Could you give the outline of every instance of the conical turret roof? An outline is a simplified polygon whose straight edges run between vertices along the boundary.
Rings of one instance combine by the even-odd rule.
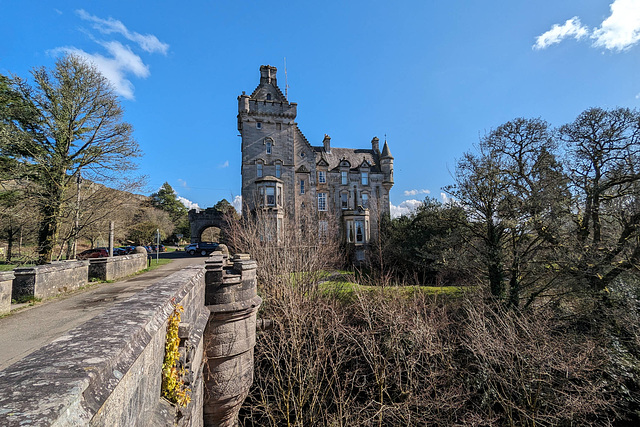
[[[385,141],[382,152],[381,153],[380,158],[392,158],[393,160],[393,156],[391,155],[386,139]]]

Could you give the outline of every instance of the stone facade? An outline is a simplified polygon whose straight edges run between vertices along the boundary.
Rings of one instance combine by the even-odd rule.
[[[393,185],[393,160],[386,140],[381,152],[377,136],[372,139],[370,148],[357,149],[331,147],[331,137],[325,135],[321,145],[313,146],[302,133],[295,120],[297,115],[297,104],[287,100],[277,84],[276,67],[260,66],[260,83],[250,96],[243,92],[238,98],[238,129],[242,138],[242,196],[244,207],[250,211],[261,210],[271,217],[279,234],[284,218],[296,220],[307,213],[318,220],[320,232],[326,221],[336,220],[340,225],[342,239],[356,248],[365,248],[370,239],[375,239],[379,218],[390,213],[389,192]]]

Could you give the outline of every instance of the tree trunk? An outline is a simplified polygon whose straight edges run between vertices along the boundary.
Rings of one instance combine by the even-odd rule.
[[[61,208],[61,202],[63,199],[63,190],[58,187],[51,189],[46,200],[44,200],[41,206],[42,220],[39,231],[38,236],[39,256],[38,263],[43,264],[50,263],[52,259],[53,251],[56,243],[58,230],[58,224]]]

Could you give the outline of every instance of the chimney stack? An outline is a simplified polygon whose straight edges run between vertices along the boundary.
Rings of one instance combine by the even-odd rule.
[[[379,139],[378,137],[374,137],[371,142],[372,144],[372,149],[374,152],[375,153],[379,153]]]
[[[326,153],[330,153],[331,152],[330,143],[331,138],[329,135],[325,134],[324,136],[323,143],[324,149]]]

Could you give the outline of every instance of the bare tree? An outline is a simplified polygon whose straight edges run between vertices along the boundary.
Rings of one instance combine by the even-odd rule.
[[[34,86],[19,78],[14,81],[15,88],[37,112],[37,116],[27,125],[14,121],[30,137],[15,142],[4,147],[4,153],[23,165],[23,174],[30,177],[40,208],[42,218],[38,237],[40,262],[51,262],[53,249],[57,241],[59,221],[65,198],[65,191],[81,171],[84,177],[96,182],[118,180],[123,172],[132,170],[135,166],[131,161],[140,154],[138,146],[132,136],[132,126],[122,121],[123,111],[112,87],[96,68],[78,56],[68,55],[57,61],[53,69],[39,68],[32,71]]]
[[[568,150],[567,168],[573,191],[573,216],[576,227],[576,245],[572,248],[576,256],[573,274],[581,275],[592,290],[603,290],[625,271],[637,270],[640,263],[640,192],[640,113],[624,108],[608,110],[593,108],[582,112],[575,121],[560,128],[559,135],[566,142]]]

